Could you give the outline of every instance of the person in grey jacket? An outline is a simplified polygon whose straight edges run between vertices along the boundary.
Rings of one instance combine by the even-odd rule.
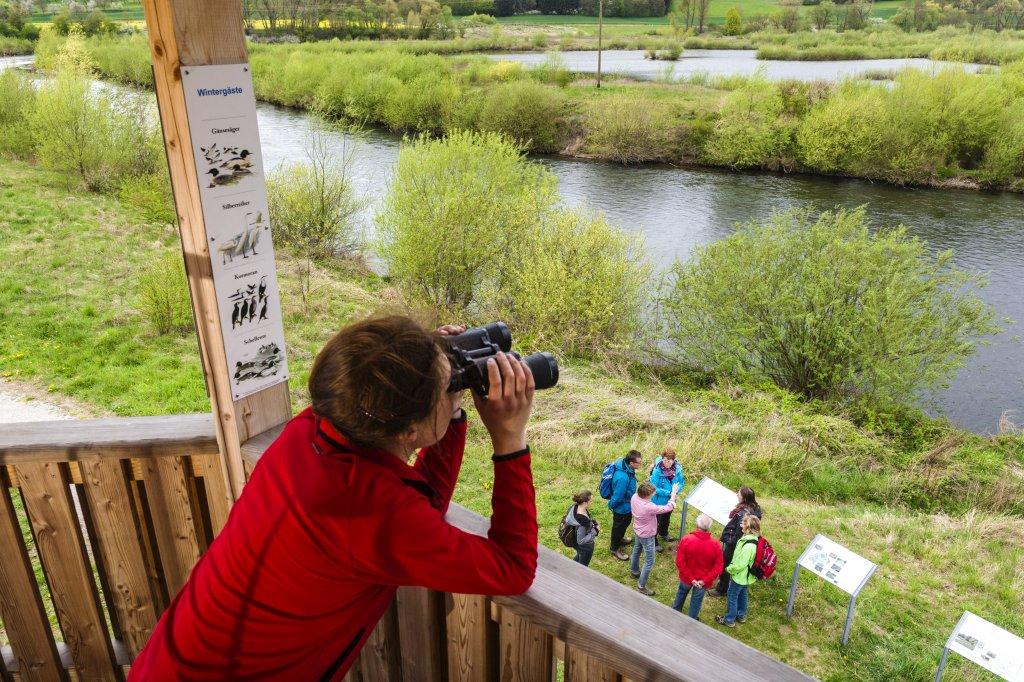
[[[588,490],[583,490],[573,496],[574,505],[570,507],[565,518],[566,524],[576,528],[576,554],[573,560],[588,567],[593,555],[596,537],[599,533],[598,521],[589,518],[588,509],[592,501],[592,493]]]

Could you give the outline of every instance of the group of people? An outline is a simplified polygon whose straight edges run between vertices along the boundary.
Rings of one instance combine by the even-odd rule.
[[[737,503],[730,513],[730,519],[717,541],[710,534],[712,519],[706,514],[698,515],[695,530],[679,539],[675,556],[679,585],[672,607],[679,612],[690,595],[688,615],[698,620],[704,597],[708,595],[727,598],[726,614],[715,619],[728,628],[747,621],[749,586],[758,579],[752,571],[761,533],[760,524],[762,512],[753,489],[743,486],[737,492]],[[657,553],[671,551],[673,542],[668,533],[678,494],[685,484],[685,478],[675,450],[667,447],[656,459],[650,470],[647,482],[638,483],[636,474],[643,466],[643,455],[636,449],[607,466],[602,475],[601,491],[612,514],[612,525],[609,550],[616,559],[630,562],[630,573],[638,582],[637,590],[650,597],[656,593],[647,586]],[[594,499],[591,490],[582,490],[573,496],[573,504],[566,513],[565,524],[575,529],[575,561],[589,566],[600,530],[598,522],[588,513]],[[625,536],[631,523],[635,537]],[[631,543],[632,551],[628,554],[623,550]]]

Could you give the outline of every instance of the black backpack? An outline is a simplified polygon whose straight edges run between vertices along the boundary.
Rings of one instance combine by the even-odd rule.
[[[572,508],[570,507],[560,524],[558,530],[558,535],[562,543],[567,547],[574,549],[578,549],[576,527],[567,523],[566,519]]]

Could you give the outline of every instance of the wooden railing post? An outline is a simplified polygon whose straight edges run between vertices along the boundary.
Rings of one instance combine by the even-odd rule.
[[[223,225],[206,225],[200,183],[210,183],[210,178],[197,172],[193,140],[194,131],[190,126],[181,71],[197,66],[247,63],[241,3],[237,0],[143,0],[153,63],[155,86],[200,349],[221,455],[225,488],[214,490],[227,496],[224,507],[238,497],[246,479],[240,443],[290,418],[287,380],[239,399],[225,345],[225,334],[234,334],[234,322],[225,330],[218,304],[210,246],[227,228]],[[265,193],[261,168],[252,170],[246,179],[250,192]],[[262,261],[262,266],[276,285],[272,260]],[[239,95],[239,103],[254,103],[252,91]],[[262,241],[264,260],[270,249],[269,236]],[[223,514],[216,513],[215,524],[223,523]],[[256,261],[242,248],[241,256]],[[220,305],[231,306],[230,302],[221,300]],[[202,134],[211,134],[207,126]]]

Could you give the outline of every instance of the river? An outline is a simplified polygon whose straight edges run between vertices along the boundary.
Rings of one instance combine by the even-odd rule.
[[[921,399],[931,413],[943,414],[964,427],[983,433],[997,431],[1000,416],[1005,410],[1017,411],[1016,417],[1024,419],[1024,347],[1016,338],[1024,333],[1024,195],[947,189],[903,188],[857,180],[764,173],[744,173],[659,166],[626,167],[602,162],[542,157],[537,159],[556,175],[564,203],[599,210],[621,228],[643,234],[651,261],[662,270],[677,258],[688,258],[694,247],[729,235],[736,223],[765,216],[773,211],[810,202],[822,208],[866,205],[874,225],[903,224],[935,250],[953,249],[958,267],[988,273],[989,284],[980,294],[1001,316],[1011,318],[1004,331],[982,347],[946,388]],[[351,175],[357,193],[375,202],[386,190],[399,150],[399,139],[371,131],[354,140],[343,132],[325,132],[336,146],[354,145]],[[318,126],[313,118],[303,112],[260,103],[257,109],[266,168],[304,159],[304,142]],[[364,214],[369,230],[373,207]]]
[[[831,61],[809,61],[757,60],[755,50],[715,50],[693,49],[684,51],[678,60],[672,61],[646,59],[644,50],[605,50],[602,54],[602,73],[617,74],[645,80],[662,79],[673,79],[700,74],[712,76],[752,75],[759,74],[770,80],[792,79],[799,80],[836,80],[881,72],[887,73],[909,68],[932,71],[944,68],[961,68],[973,72],[986,67],[982,65],[947,62],[918,58],[907,58]],[[570,71],[582,73],[597,73],[597,51],[563,51],[556,53]],[[549,54],[533,52],[488,54],[490,59],[519,62],[527,67],[539,65],[549,59]]]

